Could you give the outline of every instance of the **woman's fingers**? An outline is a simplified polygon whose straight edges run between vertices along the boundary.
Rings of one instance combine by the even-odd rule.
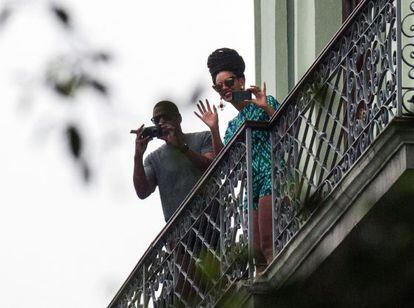
[[[203,102],[200,100],[199,103],[203,113],[207,112],[206,111],[206,109]]]
[[[212,110],[211,105],[207,98],[205,101],[205,105],[200,99],[199,102],[197,105],[197,107],[199,111],[199,115],[204,116],[204,115],[209,113],[213,113],[217,114],[217,110],[215,106],[213,104],[213,108]]]
[[[212,112],[210,104],[208,100],[206,99],[207,110],[211,113]]]
[[[198,113],[194,111],[194,113],[199,119],[203,121],[203,120],[202,116],[198,114]]]
[[[253,85],[251,85],[249,89],[254,95],[255,93],[255,96],[262,96],[260,95],[266,96],[266,82],[263,83],[263,87],[262,90],[259,86]]]
[[[201,108],[200,104],[197,104],[197,107],[201,115],[202,113],[203,115],[203,112]]]

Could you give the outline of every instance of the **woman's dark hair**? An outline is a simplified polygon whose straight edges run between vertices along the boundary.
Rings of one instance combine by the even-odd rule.
[[[212,76],[213,84],[215,84],[215,80],[218,73],[222,71],[229,71],[234,73],[238,77],[244,77],[245,63],[242,57],[238,54],[236,50],[228,48],[220,48],[211,53],[208,58],[207,63],[211,76]]]

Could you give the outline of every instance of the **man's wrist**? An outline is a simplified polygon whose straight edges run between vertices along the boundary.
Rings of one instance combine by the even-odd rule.
[[[142,160],[143,156],[143,153],[139,154],[141,153],[135,153],[134,158],[135,161],[139,160],[138,161]]]
[[[188,152],[189,151],[189,147],[188,144],[184,143],[183,145],[179,147],[180,152],[182,152],[184,154]]]

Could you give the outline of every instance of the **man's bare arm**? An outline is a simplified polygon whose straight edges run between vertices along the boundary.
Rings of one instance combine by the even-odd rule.
[[[143,124],[136,132],[135,149],[134,164],[133,181],[135,190],[137,194],[140,199],[144,199],[150,195],[155,189],[156,185],[154,181],[146,175],[145,170],[143,164],[143,155],[147,147],[148,141],[149,143],[149,138],[142,138],[142,133],[144,128]]]
[[[134,168],[133,179],[134,187],[138,197],[141,199],[144,199],[148,197],[155,190],[156,186],[154,182],[151,178],[147,177],[145,173],[145,169],[144,169],[142,156],[139,156],[135,155],[134,160]]]

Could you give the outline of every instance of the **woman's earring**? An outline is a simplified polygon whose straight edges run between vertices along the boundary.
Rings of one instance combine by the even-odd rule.
[[[224,109],[225,105],[225,103],[222,98],[220,98],[220,102],[218,107],[219,107],[221,111]]]

